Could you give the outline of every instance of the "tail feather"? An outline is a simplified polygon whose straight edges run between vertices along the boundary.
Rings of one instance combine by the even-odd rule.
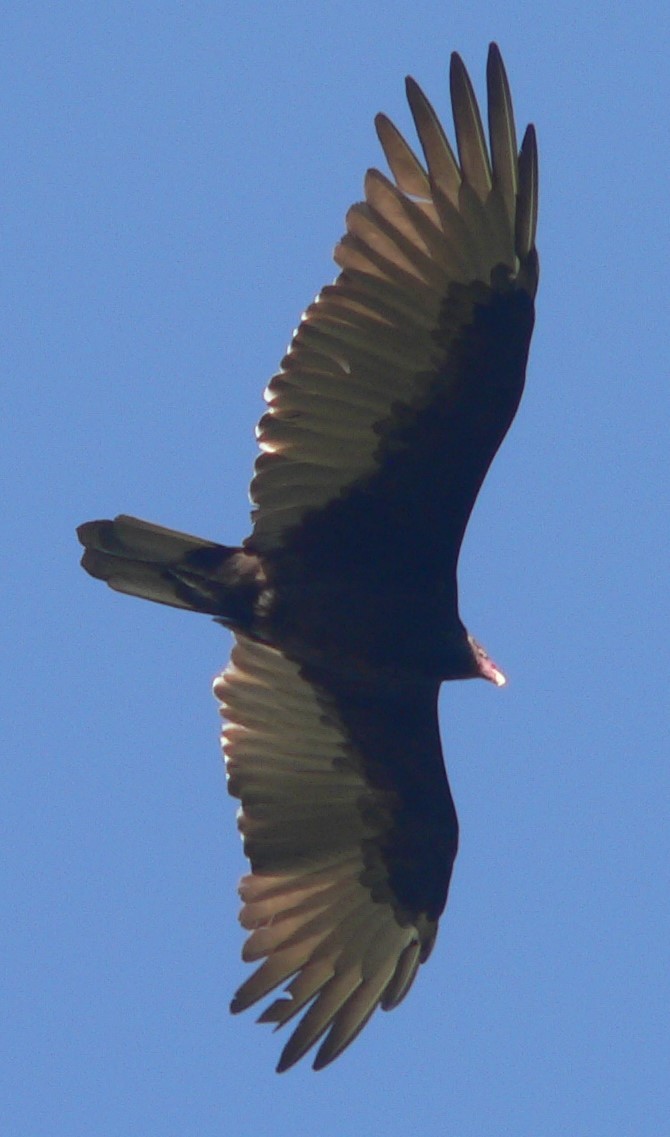
[[[256,559],[237,547],[229,547],[166,528],[126,515],[120,515],[113,520],[90,521],[78,527],[77,535],[85,550],[80,564],[90,575],[105,582],[114,590],[174,607],[210,614],[229,624],[243,628],[249,625],[253,612],[253,602],[258,592]]]

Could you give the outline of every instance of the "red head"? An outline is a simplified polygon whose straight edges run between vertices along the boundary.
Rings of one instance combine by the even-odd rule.
[[[504,686],[507,680],[504,674],[493,661],[483,647],[472,635],[468,634],[468,640],[474,658],[475,670],[472,677],[480,677],[488,680],[494,683],[498,686]]]

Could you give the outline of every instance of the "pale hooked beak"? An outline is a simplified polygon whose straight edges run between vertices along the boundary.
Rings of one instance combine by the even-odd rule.
[[[483,677],[493,682],[496,686],[501,687],[507,684],[507,677],[489,658],[482,662],[482,669],[481,673]]]
[[[506,685],[507,679],[503,671],[495,664],[481,644],[470,635],[468,635],[469,641],[474,652],[479,676],[492,682],[499,687]]]

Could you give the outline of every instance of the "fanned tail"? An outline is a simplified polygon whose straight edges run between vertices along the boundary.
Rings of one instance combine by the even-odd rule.
[[[88,521],[77,529],[78,539],[85,549],[81,564],[90,575],[105,582],[114,590],[170,606],[212,615],[233,627],[247,627],[251,621],[254,601],[258,591],[256,558],[235,547],[229,547],[166,528],[126,515],[119,515],[113,520]]]

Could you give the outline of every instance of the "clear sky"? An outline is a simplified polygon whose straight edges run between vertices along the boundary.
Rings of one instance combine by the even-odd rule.
[[[266,3],[10,3],[3,5],[0,110],[2,136],[3,442],[3,789],[3,1009],[0,1130],[9,1137],[164,1137],[454,1134],[465,1137],[653,1137],[670,1132],[668,743],[668,388],[670,19],[667,3],[302,2]],[[449,123],[447,68],[450,51],[461,52],[480,94],[489,39],[500,42],[521,127],[536,122],[541,158],[540,291],[526,397],[476,508],[461,562],[462,616],[511,677],[507,689],[456,683],[441,695],[443,741],[462,828],[461,850],[437,948],[406,1002],[390,1015],[378,1014],[352,1049],[320,1075],[304,1063],[280,1079],[273,1071],[282,1041],[248,1015],[231,1018],[227,1000],[244,975],[235,886],[244,866],[220,759],[211,679],[226,663],[230,637],[210,621],[115,595],[79,570],[75,524],[124,511],[234,544],[248,529],[247,493],[262,392],[304,307],[335,271],[329,255],[367,167],[382,162],[371,119],[380,108],[409,131],[402,79],[411,72]]]

